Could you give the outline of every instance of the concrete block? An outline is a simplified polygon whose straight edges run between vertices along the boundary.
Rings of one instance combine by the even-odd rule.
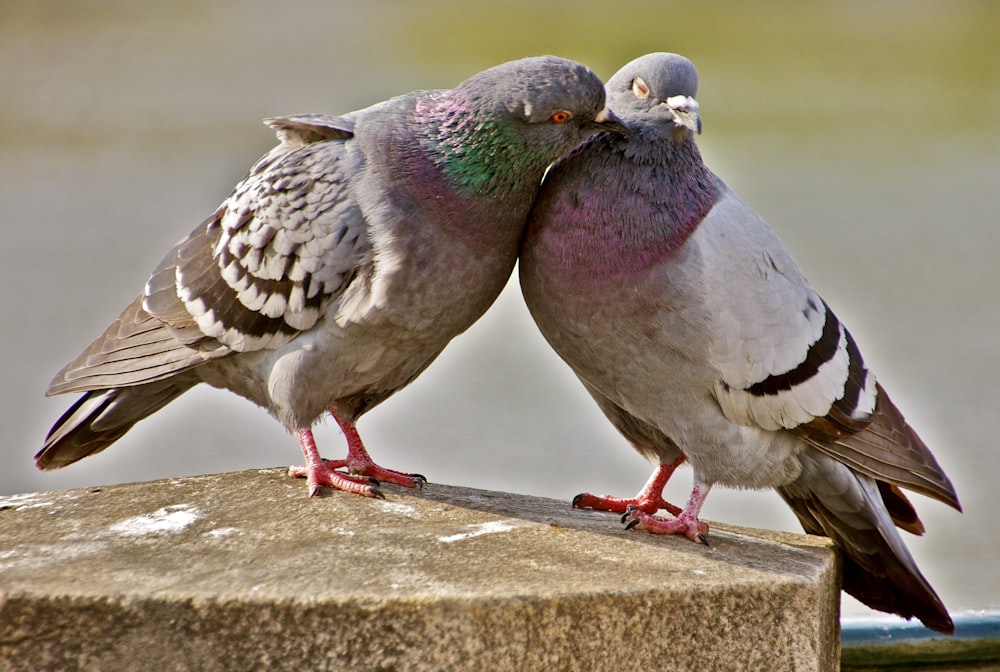
[[[386,501],[333,492],[310,500],[304,484],[272,469],[0,498],[0,669],[5,670],[588,670],[837,670],[839,655],[839,571],[835,552],[823,538],[712,525],[711,547],[624,529],[613,514],[571,509],[569,502],[432,484],[419,493],[385,485]]]

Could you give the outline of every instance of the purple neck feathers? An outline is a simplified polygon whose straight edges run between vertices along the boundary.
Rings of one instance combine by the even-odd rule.
[[[573,266],[580,271],[581,278],[630,276],[663,260],[681,247],[718,200],[722,185],[703,163],[694,141],[689,138],[642,137],[641,130],[630,141],[604,137],[594,143],[586,161],[576,161],[566,175],[556,175],[552,185],[557,198],[542,205],[541,219],[555,227],[547,236],[548,244],[563,248],[555,252],[569,266],[565,270],[574,276]],[[602,261],[596,269],[591,260],[596,256]]]

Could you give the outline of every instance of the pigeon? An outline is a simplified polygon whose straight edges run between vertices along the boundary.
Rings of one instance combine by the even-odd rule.
[[[902,488],[929,496],[961,511],[954,486],[876,379],[851,335],[809,283],[770,227],[704,165],[693,136],[702,128],[696,99],[697,73],[691,62],[677,54],[653,53],[630,62],[608,81],[608,103],[631,130],[629,138],[601,133],[550,168],[529,221],[519,261],[519,277],[526,305],[546,340],[577,375],[605,415],[638,452],[658,466],[647,484],[634,499],[580,494],[574,505],[620,512],[626,526],[707,543],[708,527],[697,518],[704,500],[715,483],[738,488],[774,488],[791,507],[807,533],[830,537],[843,554],[843,588],[872,608],[920,620],[931,629],[951,634],[955,627],[944,605],[917,567],[896,528],[919,534],[925,530]],[[664,500],[661,492],[676,468],[685,462],[693,467],[694,486],[682,509]],[[654,515],[663,508],[672,516]]]
[[[584,65],[548,55],[509,62],[478,73],[454,89],[417,91],[341,116],[305,114],[266,119],[281,142],[257,162],[216,211],[171,250],[150,275],[143,291],[105,332],[54,377],[47,394],[85,393],[53,426],[35,460],[41,470],[60,468],[107,448],[138,422],[200,382],[235,392],[267,410],[297,438],[307,464],[290,468],[290,475],[307,478],[310,497],[326,486],[370,497],[382,497],[381,481],[412,487],[422,486],[426,478],[383,468],[372,461],[354,426],[360,416],[415,379],[454,337],[474,323],[494,301],[513,271],[526,219],[548,165],[600,131],[626,132],[614,113],[605,108],[604,83]],[[310,427],[329,410],[349,444],[345,460],[322,460]]]

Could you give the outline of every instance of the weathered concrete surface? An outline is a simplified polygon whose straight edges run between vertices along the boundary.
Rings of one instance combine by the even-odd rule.
[[[572,509],[567,502],[429,484],[421,495],[386,485],[387,502],[338,493],[309,500],[304,484],[276,469],[20,496],[0,500],[0,670],[547,670],[836,670],[838,659],[839,578],[835,554],[821,538],[713,526],[709,548],[685,540],[623,530],[613,515]]]

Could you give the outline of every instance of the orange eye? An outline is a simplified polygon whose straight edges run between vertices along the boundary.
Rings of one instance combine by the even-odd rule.
[[[572,116],[570,112],[564,110],[560,110],[555,112],[550,116],[550,120],[555,123],[560,124],[564,123],[571,119]]]

